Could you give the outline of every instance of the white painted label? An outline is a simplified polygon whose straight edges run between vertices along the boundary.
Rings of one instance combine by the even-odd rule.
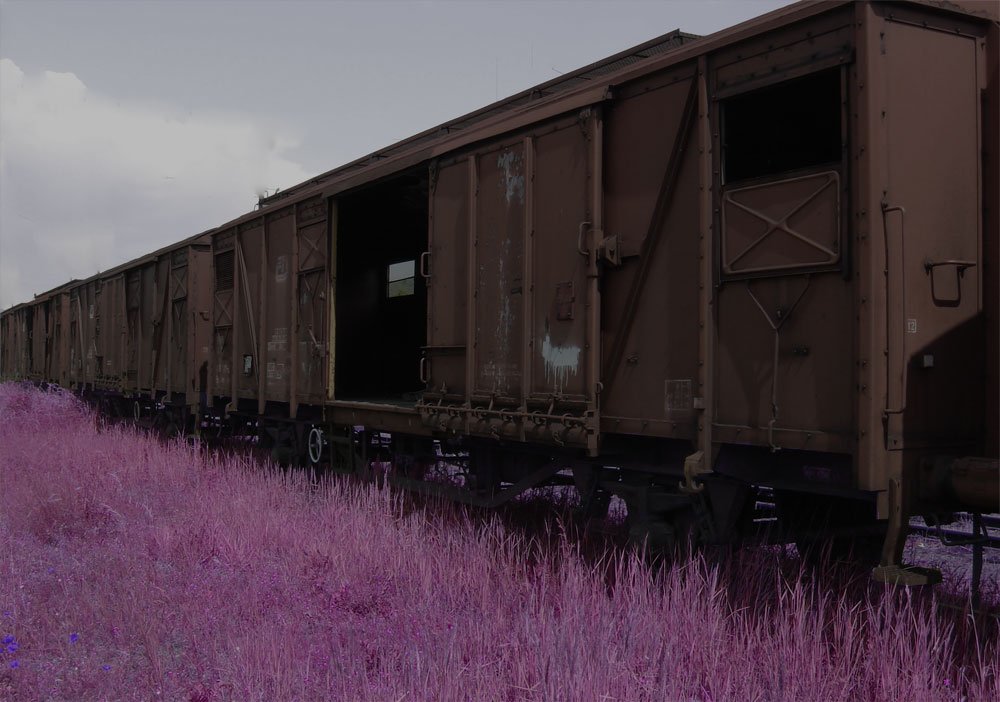
[[[917,319],[910,318],[912,319],[907,319],[906,324],[906,329],[907,333],[913,334],[917,333]]]
[[[693,407],[692,379],[669,379],[665,381],[665,402],[667,413],[674,412],[689,412]]]
[[[272,333],[272,337],[267,343],[267,348],[269,352],[282,351],[287,348],[288,338],[288,328],[284,327],[275,327]]]

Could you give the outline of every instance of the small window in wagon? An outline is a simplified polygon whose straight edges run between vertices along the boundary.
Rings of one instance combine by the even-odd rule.
[[[414,294],[415,272],[415,260],[410,260],[390,264],[387,268],[387,297],[391,298],[409,296]]]
[[[842,137],[841,126],[842,112],[841,73],[839,68],[824,71],[732,97],[723,101],[721,107],[723,143],[723,182],[727,183],[840,162],[842,157],[841,145]]]

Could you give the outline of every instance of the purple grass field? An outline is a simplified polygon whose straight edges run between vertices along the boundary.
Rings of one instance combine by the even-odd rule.
[[[70,396],[6,383],[0,393],[0,700],[501,700],[741,700],[1000,700],[997,621],[947,604],[948,594],[888,590],[859,579],[842,587],[800,577],[775,550],[745,552],[712,567],[703,558],[653,571],[630,550],[594,557],[554,527],[547,537],[451,506],[411,500],[373,486],[344,480],[314,485],[308,475],[263,467],[245,455],[224,456],[180,442],[166,444],[122,426],[102,426]]]

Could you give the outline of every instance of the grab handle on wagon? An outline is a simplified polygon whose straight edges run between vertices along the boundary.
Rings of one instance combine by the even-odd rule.
[[[930,277],[931,296],[935,305],[941,307],[956,307],[960,305],[962,296],[962,282],[966,269],[976,267],[977,263],[975,261],[951,259],[937,261],[925,260],[923,265],[926,273]],[[954,267],[956,276],[956,291],[954,297],[940,297],[937,293],[935,282],[935,268],[949,266]]]
[[[907,370],[906,320],[905,245],[906,240],[905,229],[906,209],[901,206],[891,206],[884,200],[881,205],[883,223],[884,267],[883,271],[885,290],[886,347],[884,351],[886,359],[886,403],[883,415],[903,414],[906,409]],[[900,295],[898,302],[902,322],[893,327],[890,299],[892,295],[890,275],[893,269],[892,264],[888,221],[889,213],[899,212],[900,230],[899,245],[897,261]],[[894,338],[899,345],[898,354],[901,366],[898,399],[893,396],[892,370],[893,364],[889,347]],[[893,398],[899,401],[893,403]]]
[[[584,256],[589,256],[591,252],[587,249],[584,249],[584,241],[587,228],[591,223],[590,221],[583,221],[579,223],[578,242],[578,252]]]

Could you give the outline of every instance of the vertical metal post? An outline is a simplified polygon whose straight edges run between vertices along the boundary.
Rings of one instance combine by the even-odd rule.
[[[166,397],[169,401],[172,396],[172,388],[171,384],[174,355],[172,346],[173,342],[173,299],[172,295],[173,273],[173,251],[167,255],[165,283],[164,315],[166,319],[165,340],[161,340],[161,348],[164,352],[165,360],[164,367],[165,373],[164,384]]]
[[[124,392],[128,374],[127,361],[128,327],[127,287],[126,273],[121,274],[121,306],[120,337],[118,367],[119,375],[118,392]],[[52,338],[51,333],[47,338]],[[45,377],[50,376],[46,372]],[[48,363],[48,359],[46,359],[46,366]]]
[[[292,203],[292,249],[289,276],[291,283],[290,306],[290,321],[288,334],[289,354],[289,417],[294,420],[297,414],[298,342],[299,337],[298,318],[299,282],[298,242],[299,238],[297,224],[297,205]]]
[[[200,288],[204,283],[200,278],[203,256],[208,256],[210,261],[211,254],[193,246],[189,250],[187,276],[187,283],[185,311],[188,321],[186,325],[186,350],[187,360],[185,377],[181,381],[185,395],[185,402],[188,412],[193,418],[193,432],[196,437],[200,437],[201,413],[201,389],[198,380],[200,372],[197,362],[199,355],[199,348],[202,338],[198,333],[199,326],[198,320],[202,298]],[[185,423],[183,431],[187,432]]]
[[[698,425],[698,444],[702,462],[697,471],[711,471],[713,464],[714,376],[714,338],[715,334],[713,262],[714,258],[713,205],[713,164],[710,102],[708,92],[708,77],[707,58],[703,55],[698,58],[698,129],[699,163],[699,381],[698,397],[700,401]]]
[[[69,293],[59,293],[60,305],[60,333],[59,346],[60,362],[58,363],[60,384],[63,388],[68,388],[69,352],[70,307],[69,300]]]
[[[336,330],[337,270],[338,209],[338,203],[337,199],[331,199],[328,214],[329,218],[330,234],[328,244],[329,315],[328,320],[327,366],[326,373],[327,399],[331,400],[335,399],[336,341]]]
[[[973,554],[971,580],[970,589],[970,596],[974,607],[978,605],[983,561],[983,545],[986,538],[986,533],[982,521],[982,514],[978,511],[973,513],[973,521],[972,532],[976,540],[972,543]]]
[[[437,179],[437,166],[435,162],[428,168],[427,206],[428,210],[427,229],[427,240],[425,252],[417,262],[417,268],[415,272],[415,284],[417,275],[428,274],[424,278],[426,296],[425,301],[425,347],[422,351],[420,361],[421,381],[425,383],[422,392],[434,387],[433,369],[430,362],[433,355],[428,347],[432,346],[435,341],[434,326],[435,298],[437,291],[433,283],[433,259],[436,254],[434,250],[436,239],[434,232],[436,224],[435,201],[434,197]],[[422,267],[424,255],[431,259],[429,266],[425,271]]]
[[[602,347],[601,342],[601,302],[599,281],[598,251],[603,230],[603,124],[599,108],[594,107],[590,112],[588,130],[591,154],[590,185],[591,220],[592,226],[588,246],[587,290],[586,295],[586,392],[590,394],[591,423],[587,435],[588,455],[596,456],[599,450],[600,426],[600,407]]]
[[[257,414],[264,414],[264,409],[267,404],[267,375],[266,371],[267,367],[267,313],[267,214],[260,218],[260,282],[257,286],[257,298],[254,302],[260,305],[257,340]]]
[[[215,377],[218,366],[216,355],[216,321],[217,317],[216,306],[217,302],[216,293],[215,266],[216,260],[215,255],[215,238],[213,234],[210,246],[207,253],[209,262],[208,269],[207,290],[204,296],[208,303],[207,310],[209,315],[207,331],[208,350],[205,406],[214,406],[215,388]]]
[[[46,342],[44,356],[42,374],[43,380],[49,380],[52,376],[52,355],[54,351],[54,316],[53,311],[54,301],[51,299],[44,303],[45,317]]]
[[[980,290],[986,324],[986,381],[985,446],[1000,447],[1000,273],[1000,185],[1000,81],[995,70],[991,71],[992,85],[983,92],[986,99],[982,106],[980,141],[983,152],[989,157],[980,161],[984,210],[991,215],[983,218],[979,254],[985,266],[989,265],[994,274],[980,274]],[[1000,65],[1000,24],[993,22],[987,32],[985,55],[979,65],[983,70]]]
[[[238,409],[238,374],[242,372],[239,355],[240,324],[242,304],[241,296],[243,287],[242,245],[240,239],[240,228],[236,226],[233,233],[233,278],[234,276],[231,313],[232,317],[231,340],[231,362],[230,377],[231,381],[230,400],[230,409]]]
[[[881,9],[868,3],[856,3],[856,7],[857,87],[856,112],[857,196],[859,296],[859,387],[857,483],[859,488],[878,491],[878,517],[889,521],[880,567],[875,570],[876,579],[892,578],[896,572],[911,572],[903,566],[902,555],[908,527],[911,486],[904,468],[902,445],[902,414],[885,412],[895,400],[901,402],[905,364],[904,350],[893,336],[893,326],[905,323],[904,316],[889,306],[893,299],[900,308],[905,298],[905,288],[900,285],[895,296],[891,294],[887,275],[889,270],[901,271],[905,264],[900,247],[889,248],[885,243],[889,234],[883,212],[884,202],[897,206],[906,204],[894,202],[889,180],[887,111],[888,107],[888,81],[885,37],[887,28]],[[889,388],[900,388],[897,394]]]
[[[469,181],[468,242],[467,312],[465,393],[466,393],[465,407],[471,409],[477,363],[476,344],[477,262],[477,223],[478,181],[477,158],[476,154],[471,154],[468,159],[469,169]],[[467,435],[471,429],[471,413],[466,412],[464,430]]]
[[[198,389],[195,380],[198,374],[197,362],[199,338],[197,332],[198,326],[197,321],[200,298],[198,292],[200,280],[198,276],[201,252],[193,246],[188,251],[185,298],[185,314],[188,321],[185,326],[186,373],[180,381],[185,397],[185,403],[188,407],[197,417]]]
[[[902,565],[902,553],[908,531],[908,516],[904,508],[904,496],[902,492],[902,480],[898,477],[891,477],[887,486],[887,494],[889,509],[887,531],[879,566],[898,567]]]
[[[162,343],[162,325],[158,334],[157,331],[157,321],[155,313],[155,308],[159,299],[159,289],[158,278],[159,260],[153,262],[152,266],[153,284],[153,292],[150,311],[152,319],[153,327],[150,331],[152,344],[150,359],[150,372],[147,387],[155,400],[155,390],[157,383],[157,373],[159,357],[159,351],[157,342]],[[158,324],[163,325],[162,314]],[[79,309],[79,294],[78,292],[77,300]],[[82,322],[78,323],[78,331]]]
[[[528,398],[531,392],[533,381],[532,375],[534,346],[534,273],[533,263],[535,226],[534,221],[534,196],[535,150],[534,138],[528,135],[524,140],[525,168],[525,182],[524,226],[522,298],[524,302],[523,307],[523,327],[521,393],[521,413],[528,414]],[[519,423],[519,437],[521,441],[526,440],[525,423],[523,419]]]

